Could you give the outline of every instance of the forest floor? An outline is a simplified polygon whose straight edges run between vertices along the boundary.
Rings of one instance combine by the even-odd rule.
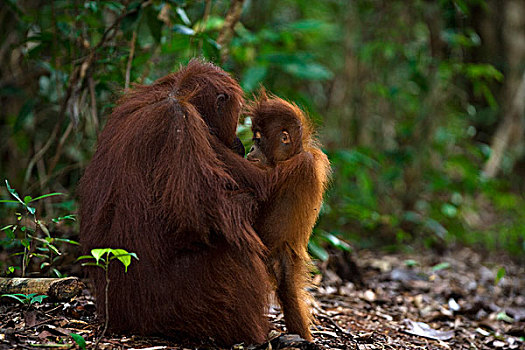
[[[272,333],[272,341],[257,347],[237,345],[236,349],[525,349],[525,267],[503,257],[488,257],[467,249],[459,249],[443,255],[427,252],[419,255],[391,254],[374,251],[359,251],[351,257],[359,266],[363,283],[348,269],[347,256],[340,255],[329,264],[318,267],[322,273],[316,279],[314,311],[319,322],[314,331],[314,344],[303,342],[295,336],[278,336],[285,326],[277,307],[272,308],[269,316],[275,329]],[[102,326],[96,318],[93,298],[87,289],[84,294],[67,303],[56,304],[50,303],[34,304],[29,307],[6,302],[4,297],[0,306],[0,349],[78,348],[69,333],[80,334],[87,341],[87,348],[92,348],[97,334],[101,334]],[[101,349],[218,349],[211,343],[199,343],[162,338],[114,335],[109,334],[98,344]],[[506,273],[502,276],[501,266],[505,267]],[[355,282],[345,281],[345,277],[350,278]]]

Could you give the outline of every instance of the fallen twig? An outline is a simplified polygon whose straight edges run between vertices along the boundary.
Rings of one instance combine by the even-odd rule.
[[[77,277],[68,277],[66,278],[0,278],[0,294],[30,294],[35,293],[41,295],[46,295],[51,299],[61,301],[69,300],[81,292],[85,286]]]

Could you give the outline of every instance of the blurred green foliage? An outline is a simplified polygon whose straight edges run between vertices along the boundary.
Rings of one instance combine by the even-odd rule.
[[[236,77],[249,97],[262,85],[279,96],[293,100],[306,110],[318,125],[320,137],[333,165],[333,179],[312,244],[317,256],[324,256],[320,246],[328,243],[347,250],[346,240],[359,247],[380,246],[409,249],[423,245],[440,249],[458,243],[506,250],[521,257],[525,251],[525,204],[520,186],[521,178],[514,165],[520,160],[516,154],[504,156],[501,175],[495,179],[486,178],[481,171],[491,152],[490,140],[502,114],[501,87],[508,77],[500,53],[489,50],[479,36],[476,14],[489,10],[484,0],[396,1],[364,0],[247,0],[229,47],[229,59],[220,63],[220,48],[216,41],[224,22],[230,1],[153,0],[149,1],[5,1],[0,6],[0,140],[0,176],[27,193],[72,192],[94,150],[97,134],[126,82],[147,84],[175,69],[197,55],[219,63]],[[250,136],[248,119],[238,129],[248,148]],[[0,218],[8,211],[0,208]]]

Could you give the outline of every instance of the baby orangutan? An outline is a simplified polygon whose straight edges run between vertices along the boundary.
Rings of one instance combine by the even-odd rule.
[[[267,265],[270,273],[275,280],[277,295],[283,311],[288,332],[298,334],[310,342],[312,338],[309,328],[314,319],[306,302],[312,298],[305,288],[310,284],[310,269],[311,261],[307,251],[308,241],[319,212],[330,171],[330,165],[327,157],[320,149],[314,137],[311,123],[297,106],[274,96],[269,97],[263,90],[260,95],[248,108],[248,114],[252,119],[253,145],[246,159],[257,163],[260,167],[268,169],[275,178],[275,188],[273,196],[260,205],[260,211],[254,228],[269,251]]]

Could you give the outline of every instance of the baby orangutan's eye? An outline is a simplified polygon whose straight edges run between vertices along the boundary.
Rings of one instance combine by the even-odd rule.
[[[281,134],[281,142],[284,144],[289,144],[291,141],[290,137],[287,131],[283,130]]]
[[[258,131],[256,131],[254,137],[254,139],[260,139],[261,137],[261,133]]]

